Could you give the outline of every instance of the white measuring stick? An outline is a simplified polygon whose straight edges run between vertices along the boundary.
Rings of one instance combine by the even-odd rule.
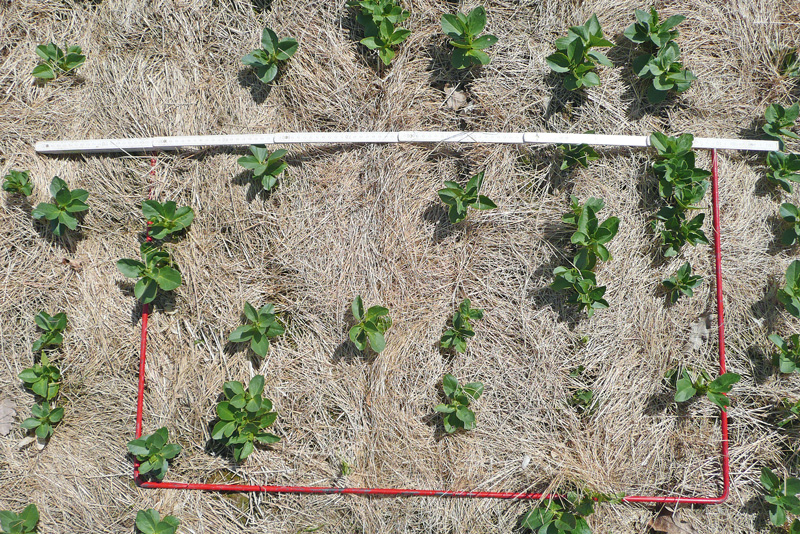
[[[207,147],[279,144],[362,144],[385,143],[491,143],[514,144],[579,144],[636,147],[650,147],[649,136],[555,133],[537,132],[519,133],[509,132],[407,131],[393,132],[306,132],[193,136],[169,136],[148,138],[41,141],[36,143],[35,150],[40,153],[50,154],[71,153],[130,152],[174,150],[189,147]],[[713,138],[694,138],[693,148],[704,149],[762,151],[778,151],[778,141]]]

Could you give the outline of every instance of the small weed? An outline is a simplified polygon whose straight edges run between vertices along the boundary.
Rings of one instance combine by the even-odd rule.
[[[263,83],[267,84],[273,81],[277,75],[279,64],[286,61],[295,54],[298,48],[298,42],[293,38],[285,38],[279,40],[274,31],[269,28],[265,28],[262,33],[262,49],[257,49],[242,58],[242,62],[246,65],[252,67],[256,75]]]
[[[54,426],[61,421],[64,415],[64,407],[51,408],[50,402],[46,400],[39,404],[35,404],[32,408],[32,416],[21,423],[22,428],[29,430],[34,430],[37,437],[43,441],[48,439],[54,432]]]
[[[588,168],[589,162],[599,160],[599,155],[590,145],[584,144],[578,145],[558,145],[563,153],[563,158],[560,167],[562,171],[579,165],[584,168]],[[594,133],[593,131],[586,133]]]
[[[277,150],[271,153],[263,146],[250,145],[249,149],[252,154],[251,156],[243,156],[238,159],[238,164],[247,169],[252,169],[256,180],[260,180],[265,191],[270,191],[277,183],[278,177],[287,169],[288,165],[281,159],[287,154],[286,150]]]
[[[592,389],[577,389],[568,400],[570,406],[574,407],[580,414],[591,415],[592,411],[592,403],[594,396]]]
[[[453,327],[445,332],[441,338],[440,342],[440,346],[444,349],[454,348],[457,352],[462,353],[466,352],[466,345],[467,339],[475,335],[471,325],[470,321],[475,320],[482,320],[484,311],[480,309],[472,309],[470,300],[466,298],[461,303],[458,310],[454,314],[452,322]]]
[[[137,512],[135,523],[140,534],[175,534],[180,522],[176,517],[169,515],[164,516],[162,519],[157,511],[152,508],[147,510],[141,510]]]
[[[4,176],[4,179],[2,187],[7,192],[20,195],[27,197],[32,194],[33,186],[29,176],[29,171],[24,171],[10,170],[8,174]]]
[[[794,260],[787,269],[786,274],[786,283],[784,287],[778,290],[777,295],[778,300],[782,303],[787,311],[792,315],[800,318],[800,260]]]
[[[459,13],[455,15],[449,14],[443,14],[441,18],[441,25],[444,33],[453,39],[449,42],[454,48],[451,58],[451,65],[457,69],[463,69],[479,65],[487,65],[492,58],[483,50],[497,43],[498,38],[490,34],[479,36],[486,26],[486,13],[483,6],[477,6],[466,15]]]
[[[730,399],[724,394],[731,391],[733,384],[737,383],[741,378],[739,374],[727,372],[713,380],[704,369],[696,373],[689,368],[684,368],[679,376],[676,370],[670,370],[666,375],[668,379],[678,378],[676,382],[676,393],[674,398],[675,402],[685,402],[697,395],[705,395],[723,410],[730,406]]]
[[[128,442],[127,447],[129,452],[140,462],[139,473],[143,475],[149,475],[160,481],[164,478],[168,469],[168,461],[176,457],[181,451],[181,445],[168,443],[168,428],[162,427],[149,436],[144,436],[138,439]]]
[[[767,174],[767,179],[771,182],[779,186],[789,193],[793,193],[793,188],[790,182],[800,182],[800,155],[773,151],[768,153],[767,158],[767,164],[770,170]]]
[[[34,534],[38,531],[36,529],[39,519],[39,513],[35,504],[29,504],[23,511],[18,514],[11,511],[4,510],[0,511],[0,529],[2,529],[2,534]]]
[[[169,235],[177,233],[189,227],[195,216],[194,212],[191,207],[185,206],[178,208],[174,201],[167,201],[162,204],[155,200],[145,200],[142,205],[142,212],[149,226],[149,235],[155,239],[163,239]]]
[[[249,323],[234,330],[229,337],[229,341],[237,343],[242,343],[249,340],[252,349],[261,359],[265,357],[269,349],[270,343],[269,339],[279,336],[285,332],[284,326],[278,321],[274,312],[274,304],[267,304],[257,311],[250,303],[245,302],[244,311],[246,317]]]
[[[796,244],[800,239],[800,209],[792,203],[783,203],[780,208],[779,213],[783,220],[791,226],[783,232],[781,236],[782,245],[789,246]]]
[[[781,428],[795,426],[800,420],[800,400],[793,402],[785,398],[780,401],[778,406],[781,413],[780,421],[776,425]],[[797,343],[793,345],[797,348]]]
[[[62,312],[51,316],[47,313],[41,310],[34,318],[35,323],[45,332],[32,344],[32,352],[39,352],[56,347],[61,345],[63,341],[63,332],[67,325],[67,318],[66,314]]]
[[[359,294],[354,300],[352,304],[352,311],[354,318],[359,322],[349,330],[349,335],[350,339],[360,351],[364,351],[369,343],[372,350],[379,353],[385,348],[385,339],[384,334],[391,327],[392,322],[387,308],[379,306],[373,306],[365,311],[362,299]]]
[[[61,236],[67,228],[75,231],[78,221],[74,214],[85,211],[89,209],[86,203],[89,193],[81,188],[71,191],[63,180],[56,176],[51,180],[50,191],[56,204],[44,203],[39,203],[32,212],[33,218],[50,220],[50,229],[54,236]]]
[[[52,41],[49,45],[38,45],[35,52],[44,61],[38,64],[32,71],[32,76],[45,80],[50,80],[65,74],[74,74],[75,69],[79,67],[85,62],[86,56],[82,54],[81,46],[69,46],[66,53]]]
[[[246,390],[242,383],[237,381],[229,381],[224,384],[223,391],[226,400],[218,403],[216,409],[217,414],[220,420],[213,428],[211,438],[233,449],[233,457],[236,462],[243,462],[253,451],[255,442],[267,444],[275,443],[280,440],[279,436],[263,431],[275,422],[278,414],[271,411],[273,406],[271,400],[262,397],[264,386],[264,376],[257,375],[250,380]]]
[[[384,64],[388,66],[396,54],[393,48],[405,41],[411,34],[410,30],[397,26],[409,17],[410,13],[399,6],[395,0],[351,0],[347,5],[360,10],[357,16],[357,22],[364,28],[365,38],[359,42],[371,50],[377,50],[379,57]]]
[[[693,275],[691,265],[686,261],[677,271],[674,275],[662,281],[662,283],[668,292],[670,302],[675,303],[679,299],[681,295],[685,295],[689,297],[693,296],[693,290],[702,284],[702,277],[698,275]]]
[[[781,373],[791,373],[800,368],[800,335],[794,334],[789,337],[788,343],[777,334],[772,334],[767,337],[772,343],[776,345],[779,351],[774,354],[773,359],[773,364],[778,367]]]
[[[156,297],[159,288],[163,291],[172,291],[181,285],[181,274],[176,268],[168,252],[160,250],[149,243],[143,243],[140,248],[143,261],[131,259],[120,259],[117,263],[118,270],[127,278],[139,278],[134,287],[134,295],[144,304],[152,302]]]
[[[769,518],[771,523],[776,526],[781,526],[785,524],[787,520],[787,514],[800,514],[800,500],[797,496],[800,491],[800,480],[793,478],[781,479],[767,467],[762,467],[760,480],[766,494],[764,498],[769,504]],[[800,532],[800,521],[795,519],[790,528],[790,533]]]
[[[485,389],[481,382],[468,383],[460,386],[457,379],[452,374],[446,374],[443,379],[443,389],[450,402],[446,404],[440,404],[435,407],[436,411],[444,414],[443,421],[446,432],[453,433],[460,428],[467,430],[474,428],[476,418],[474,412],[469,409],[469,405],[480,397]]]
[[[780,70],[783,75],[789,77],[800,78],[800,55],[797,48],[793,48],[786,51],[781,62]]]
[[[437,192],[440,198],[449,208],[448,213],[449,219],[452,224],[456,224],[466,219],[468,207],[472,207],[479,210],[487,210],[497,208],[496,204],[486,196],[479,194],[484,178],[484,172],[483,171],[471,177],[467,184],[463,189],[458,183],[450,181],[444,181],[445,188]]]
[[[49,360],[46,355],[42,354],[40,363],[24,370],[18,375],[27,388],[40,397],[47,401],[53,400],[57,397],[60,386],[61,377],[59,369],[55,366],[51,365]]]
[[[783,137],[798,139],[800,138],[792,129],[800,113],[800,105],[796,103],[789,107],[785,108],[775,102],[767,107],[765,114],[766,123],[762,128],[769,138],[779,141],[779,146],[780,150],[784,150],[784,144]]]
[[[590,48],[595,47],[613,47],[615,44],[605,39],[597,17],[594,13],[584,25],[571,27],[567,35],[556,40],[555,46],[558,51],[545,59],[553,72],[560,73],[566,73],[564,80],[564,87],[572,91],[585,87],[600,86],[599,76],[594,71],[596,64],[607,66],[613,66],[612,62],[602,53]]]

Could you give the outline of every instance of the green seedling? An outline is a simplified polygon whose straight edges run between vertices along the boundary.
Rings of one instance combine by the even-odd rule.
[[[678,31],[673,28],[684,21],[686,17],[681,15],[674,15],[661,22],[655,8],[651,7],[649,12],[635,8],[635,16],[637,21],[626,28],[622,34],[635,44],[643,44],[657,49],[665,47],[667,44],[678,36]]]
[[[775,151],[767,153],[767,164],[770,170],[767,174],[767,179],[771,182],[779,186],[791,194],[793,190],[791,182],[800,182],[800,155]]]
[[[466,298],[461,303],[458,310],[454,314],[452,323],[453,327],[445,332],[441,338],[440,342],[440,346],[444,349],[454,348],[457,352],[462,353],[466,352],[466,345],[467,339],[475,335],[470,321],[475,320],[479,320],[483,318],[483,310],[479,309],[472,309],[470,300]]]
[[[605,39],[597,17],[594,13],[584,25],[571,27],[566,36],[556,39],[555,46],[558,51],[545,58],[552,71],[559,73],[565,73],[564,87],[569,90],[576,90],[582,87],[591,87],[600,85],[600,78],[594,70],[597,64],[612,67],[611,61],[602,53],[590,48],[595,47],[614,47],[613,43]]]
[[[781,428],[793,426],[799,422],[800,422],[800,400],[793,402],[785,398],[780,401],[779,407],[781,414],[781,419],[776,425]]]
[[[277,75],[279,64],[286,61],[295,54],[298,48],[298,42],[293,38],[285,38],[279,40],[274,31],[269,28],[265,28],[262,33],[262,49],[257,49],[242,58],[242,62],[246,65],[252,67],[257,77],[265,84],[272,82]]]
[[[783,75],[789,77],[800,78],[800,55],[797,48],[793,48],[786,51],[781,62],[780,70]]]
[[[595,214],[600,211],[605,207],[604,201],[602,199],[591,197],[582,205],[577,197],[570,194],[571,206],[571,212],[562,216],[562,221],[576,227],[578,226],[578,222],[585,208],[591,209]]]
[[[650,143],[658,151],[657,160],[652,166],[654,173],[659,178],[659,193],[661,197],[676,204],[681,211],[689,209],[701,201],[710,185],[707,179],[711,172],[697,168],[695,164],[695,156],[692,150],[693,134],[683,134],[676,138],[667,136],[655,131],[650,137]]]
[[[561,291],[565,290],[569,292],[567,302],[579,305],[581,309],[585,308],[588,317],[591,317],[597,309],[604,309],[609,307],[608,303],[603,297],[606,290],[606,286],[597,286],[595,275],[591,270],[580,270],[576,268],[568,268],[560,266],[554,269],[555,281],[551,284],[551,288],[557,291]]]
[[[692,153],[693,138],[693,134],[682,134],[677,137],[671,137],[659,132],[653,132],[649,138],[651,146],[657,149],[657,159],[662,160],[671,160],[677,158],[682,158]],[[695,162],[692,159],[692,164]]]
[[[61,236],[67,228],[73,230],[77,228],[78,221],[74,214],[85,211],[89,209],[86,203],[89,193],[81,188],[71,191],[63,180],[56,176],[51,180],[50,191],[56,204],[44,203],[39,203],[32,212],[33,218],[50,220],[50,229],[54,236]]]
[[[451,65],[457,69],[463,69],[479,65],[487,65],[492,58],[483,50],[497,43],[498,38],[490,34],[479,36],[486,26],[486,13],[483,6],[478,6],[465,15],[459,12],[455,15],[449,14],[443,14],[441,18],[441,25],[444,33],[451,38],[449,42],[454,48],[451,58]]]
[[[49,45],[38,45],[35,52],[44,61],[38,64],[32,71],[32,76],[45,80],[50,80],[64,74],[73,74],[76,69],[84,63],[86,56],[82,54],[81,46],[69,46],[66,53],[52,41]]]
[[[568,400],[569,405],[573,407],[582,414],[590,415],[592,411],[591,407],[594,396],[592,389],[577,389]]]
[[[589,162],[599,160],[599,155],[590,145],[584,144],[578,145],[558,145],[563,153],[563,158],[560,167],[562,171],[579,165],[584,168],[588,168]],[[593,131],[586,133],[594,133]]]
[[[168,428],[162,427],[150,435],[128,442],[127,447],[129,452],[140,462],[139,469],[139,473],[143,475],[149,475],[160,481],[164,478],[168,469],[168,461],[176,457],[181,451],[181,445],[168,443]]]
[[[674,398],[676,402],[685,402],[697,395],[705,395],[723,410],[730,406],[730,399],[724,394],[731,391],[733,384],[737,383],[741,378],[739,374],[727,372],[713,380],[705,370],[701,370],[693,376],[689,369],[685,367],[676,383],[676,393]]]
[[[252,350],[260,357],[265,357],[269,349],[270,343],[269,339],[279,336],[285,332],[285,328],[277,319],[274,310],[274,304],[266,304],[257,311],[249,302],[245,302],[244,311],[246,317],[249,323],[234,330],[229,337],[229,341],[237,343],[242,343],[249,340]]]
[[[147,510],[141,510],[137,512],[135,523],[138,530],[141,534],[175,534],[180,522],[175,516],[167,515],[162,519],[157,511],[152,508]]]
[[[701,213],[687,221],[684,211],[668,206],[661,209],[655,216],[654,227],[658,227],[661,222],[660,232],[664,247],[663,257],[674,257],[687,242],[695,246],[701,243],[709,244],[708,238],[702,230],[705,214]]]
[[[786,283],[784,287],[778,290],[777,295],[778,300],[782,303],[787,311],[794,316],[800,318],[800,260],[794,260],[787,269],[786,274]]]
[[[480,397],[485,389],[481,382],[468,383],[460,386],[457,379],[452,374],[446,374],[443,379],[443,390],[449,401],[449,404],[440,404],[435,407],[436,411],[444,414],[443,421],[446,432],[453,433],[459,429],[470,430],[474,428],[476,419],[473,411],[469,409],[469,405]]]
[[[466,219],[468,207],[472,207],[479,210],[485,210],[497,208],[496,204],[486,196],[479,194],[484,178],[484,172],[483,171],[471,177],[463,189],[457,182],[447,181],[444,182],[445,188],[437,192],[441,200],[449,206],[448,215],[451,223],[456,224]]]
[[[784,144],[783,137],[796,139],[800,139],[798,135],[791,130],[793,128],[800,112],[800,104],[796,103],[786,109],[779,104],[775,103],[768,106],[765,112],[765,117],[766,123],[763,127],[763,131],[772,139],[779,141],[779,146],[780,150],[784,150]]]
[[[769,518],[771,523],[776,526],[781,526],[785,524],[787,520],[787,514],[800,514],[800,500],[797,496],[800,491],[800,481],[796,478],[791,478],[781,479],[767,467],[763,467],[761,471],[760,481],[764,489],[766,494],[764,498],[769,504]],[[794,523],[799,522],[796,519]],[[792,528],[794,531],[794,524]]]
[[[154,200],[145,200],[142,205],[143,214],[146,219],[149,226],[149,235],[155,239],[163,239],[169,235],[177,233],[189,227],[193,220],[195,215],[191,207],[185,206],[178,208],[174,201],[167,201],[162,204]]]
[[[43,401],[42,403],[33,405],[32,410],[32,417],[24,420],[21,424],[22,428],[29,430],[34,430],[37,437],[41,440],[47,440],[54,432],[54,425],[61,421],[64,415],[64,408],[60,407],[51,409],[49,401]]]
[[[767,337],[772,343],[776,345],[779,350],[773,357],[773,364],[778,367],[781,373],[787,374],[796,371],[800,366],[800,335],[794,334],[789,337],[788,343],[776,334],[772,334]]]
[[[275,422],[278,414],[271,411],[273,406],[271,400],[262,397],[264,386],[264,376],[258,375],[251,379],[246,390],[241,382],[235,381],[226,382],[223,389],[226,400],[217,404],[216,411],[220,420],[213,428],[211,438],[233,449],[233,457],[236,462],[243,462],[253,451],[255,442],[266,444],[276,443],[280,440],[279,436],[263,431]]]
[[[42,354],[40,363],[24,370],[18,375],[27,388],[40,397],[47,401],[55,399],[58,394],[61,378],[60,372],[58,368],[52,365],[46,355]]]
[[[668,291],[669,302],[676,303],[682,294],[689,297],[693,296],[693,291],[702,284],[702,277],[699,275],[693,275],[691,265],[686,261],[677,271],[674,275],[661,282]]]
[[[378,27],[377,34],[366,37],[359,42],[371,50],[377,50],[379,57],[384,64],[388,66],[396,54],[392,47],[397,46],[408,38],[411,34],[410,30],[401,27],[397,29],[386,17]]]
[[[647,92],[647,98],[652,103],[660,103],[665,99],[669,91],[673,90],[678,93],[686,91],[697,78],[689,69],[683,68],[683,64],[677,60],[680,55],[680,47],[674,42],[670,41],[665,47],[660,49],[656,54],[643,54],[634,59],[633,70],[639,78],[650,81]]]
[[[410,13],[398,5],[395,0],[357,0],[348,2],[349,7],[360,9],[357,19],[364,29],[366,37],[359,42],[372,50],[377,50],[379,57],[387,67],[395,56],[394,48],[405,40],[412,34],[409,30],[397,26],[409,17]]]
[[[379,306],[373,306],[365,311],[362,299],[359,294],[354,300],[352,304],[352,310],[353,316],[358,323],[350,329],[349,334],[350,339],[360,351],[364,351],[369,343],[372,350],[379,353],[385,348],[385,339],[384,334],[391,327],[392,322],[387,308]]]
[[[264,146],[250,145],[249,149],[252,154],[251,156],[243,156],[238,159],[238,164],[247,169],[252,169],[254,174],[254,178],[261,181],[264,190],[269,191],[277,184],[278,177],[288,168],[288,164],[281,159],[286,155],[287,151],[282,149],[270,153]]]
[[[44,350],[53,348],[61,345],[63,341],[63,336],[62,334],[66,327],[67,323],[67,319],[66,314],[62,312],[51,316],[42,310],[34,318],[35,323],[45,332],[32,344],[32,352],[40,352]]]
[[[561,218],[566,222],[575,221],[577,228],[571,237],[571,242],[580,248],[574,260],[575,266],[581,270],[590,270],[594,268],[598,258],[604,261],[611,259],[611,255],[605,245],[617,234],[620,220],[616,217],[611,217],[600,223],[596,215],[596,208],[601,210],[604,205],[603,199],[590,198],[584,206],[580,206],[576,197],[571,196],[572,204],[572,211]]]
[[[23,511],[18,514],[11,511],[4,510],[0,511],[0,528],[3,534],[36,534],[37,530],[36,528],[39,520],[39,513],[35,504],[29,504]]]
[[[781,241],[783,245],[788,246],[794,245],[796,243],[800,240],[800,209],[792,203],[783,203],[780,208],[779,213],[783,220],[790,225],[781,235]]]
[[[538,506],[522,516],[520,523],[521,528],[542,534],[591,534],[591,530],[585,518],[595,513],[594,507],[596,503],[611,502],[620,502],[624,496],[623,492],[615,495],[590,492],[585,492],[580,495],[575,492],[568,492],[565,498],[547,501],[540,501]]]
[[[117,263],[118,270],[127,278],[139,278],[134,287],[134,295],[144,304],[152,302],[156,297],[159,288],[163,291],[172,291],[181,285],[181,274],[176,268],[168,252],[160,250],[148,243],[144,243],[139,247],[143,261],[131,259],[120,259]]]
[[[27,197],[32,194],[33,186],[29,176],[29,171],[25,171],[9,170],[8,174],[4,176],[2,188],[9,193],[18,194]]]

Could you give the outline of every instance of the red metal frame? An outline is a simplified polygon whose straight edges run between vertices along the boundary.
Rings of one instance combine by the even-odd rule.
[[[511,499],[546,499],[559,497],[559,495],[538,493],[402,489],[386,488],[359,488],[218,484],[160,482],[144,481],[138,471],[139,463],[134,461],[134,479],[137,486],[150,489],[161,488],[169,489],[238,492],[292,493],[309,494],[347,494],[370,495],[460,497]],[[716,150],[712,150],[712,197],[715,264],[716,294],[718,317],[718,337],[720,374],[725,373],[725,348],[720,233],[719,194],[718,187],[717,156]],[[720,504],[728,498],[730,487],[728,425],[727,413],[722,409],[720,413],[722,437],[721,445],[723,490],[720,495],[711,497],[669,496],[653,496],[635,495],[627,496],[623,500],[627,502],[669,504]],[[143,404],[148,316],[150,311],[149,305],[144,305],[142,314],[139,379],[135,435],[137,439],[141,437],[142,431]],[[153,157],[151,175],[154,175],[155,159]]]

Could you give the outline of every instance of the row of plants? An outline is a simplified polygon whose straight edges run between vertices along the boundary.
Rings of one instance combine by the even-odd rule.
[[[25,509],[18,513],[8,510],[0,510],[0,534],[36,534],[39,521],[39,512],[36,504],[30,504]],[[138,510],[135,521],[136,527],[141,534],[175,534],[180,522],[176,517],[169,515],[163,517],[154,509]]]

